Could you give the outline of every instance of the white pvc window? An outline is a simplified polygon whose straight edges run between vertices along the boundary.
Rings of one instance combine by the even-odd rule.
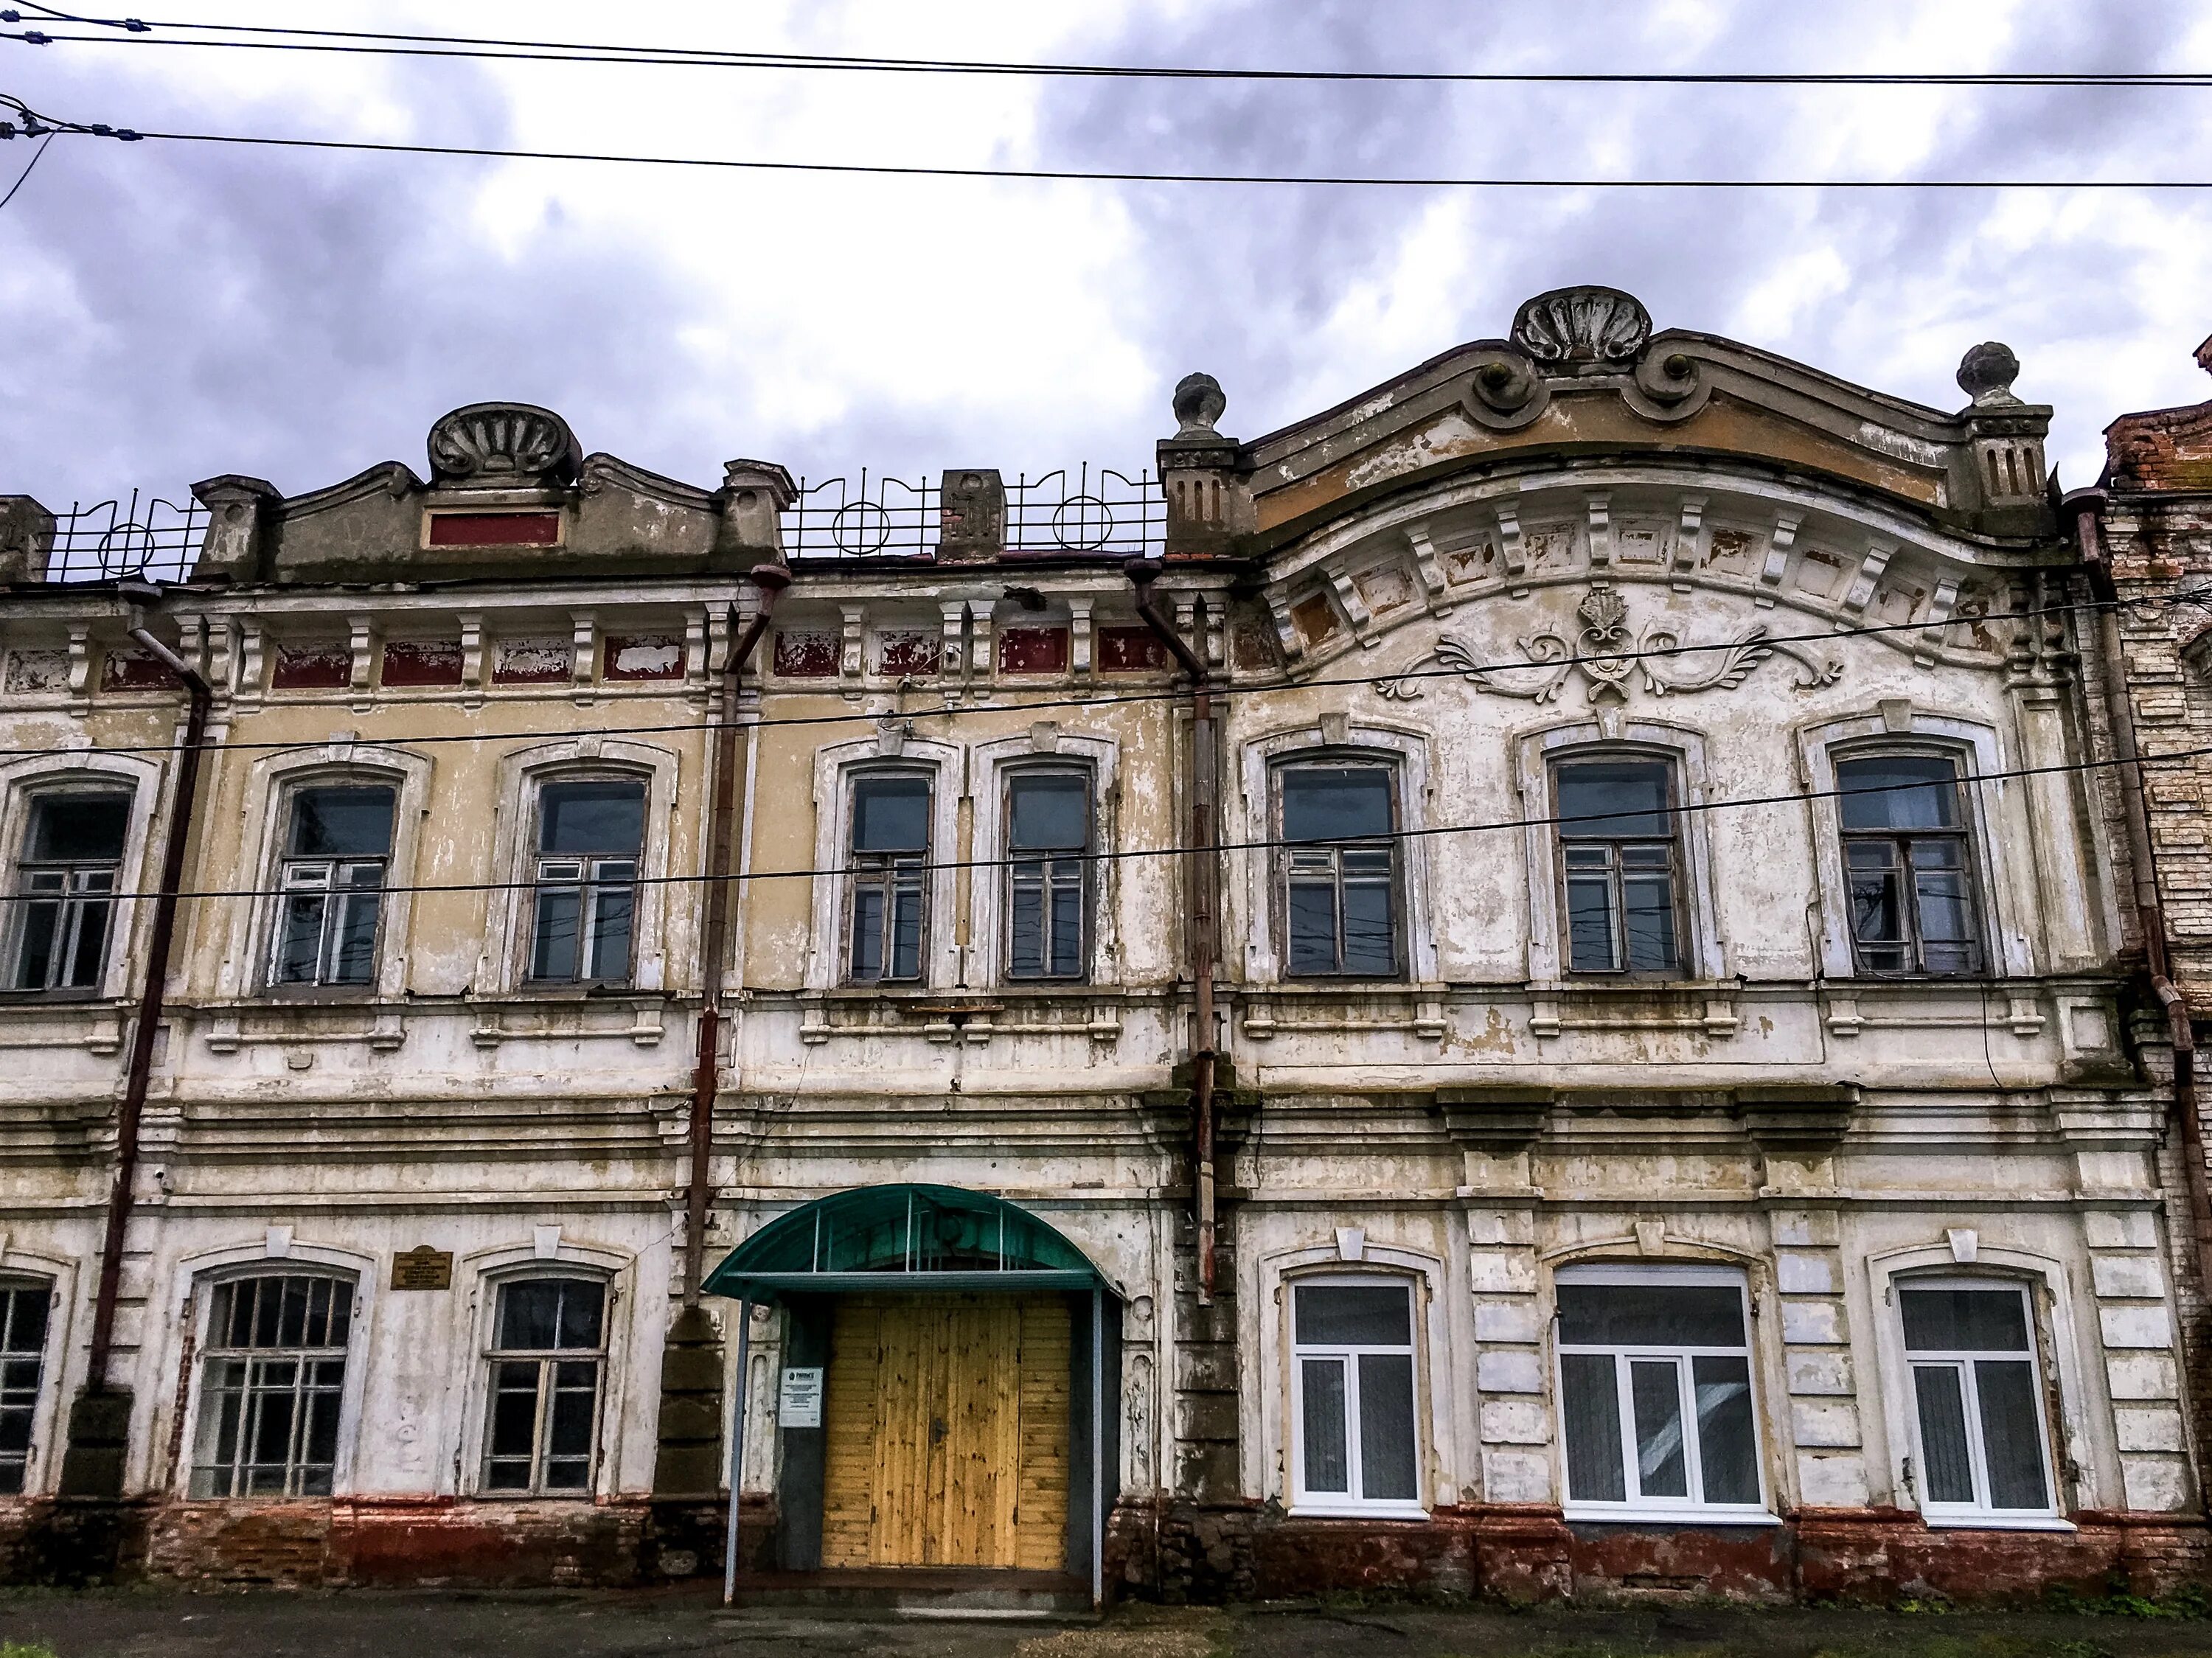
[[[1946,1278],[1900,1282],[1898,1291],[1912,1389],[1917,1454],[1913,1475],[1923,1513],[1929,1517],[2050,1518],[2057,1515],[2048,1452],[2049,1436],[2034,1342],[2033,1313],[2026,1286],[2003,1281]]]
[[[1706,1515],[1757,1519],[1765,1517],[1744,1280],[1726,1269],[1590,1267],[1565,1269],[1557,1281],[1559,1407],[1565,1455],[1568,1511],[1593,1517]]]
[[[1290,1286],[1292,1332],[1292,1461],[1294,1505],[1298,1512],[1394,1513],[1411,1518],[1425,1515],[1419,1503],[1413,1287],[1410,1280],[1366,1276],[1298,1279]]]

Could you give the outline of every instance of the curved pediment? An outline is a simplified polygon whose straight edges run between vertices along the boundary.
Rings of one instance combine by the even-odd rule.
[[[1972,348],[1960,366],[1960,383],[1972,400],[1955,415],[1876,392],[1749,345],[1683,329],[1655,331],[1644,306],[1620,290],[1585,286],[1539,295],[1522,306],[1508,337],[1464,344],[1330,410],[1241,446],[1250,482],[1257,547],[1265,550],[1304,532],[1343,508],[1422,477],[1550,454],[1683,455],[1753,461],[1877,493],[1960,533],[2006,539],[2036,538],[2051,531],[2041,447],[2050,411],[2012,397],[2013,354],[1991,342]]]
[[[1907,514],[1829,487],[1709,474],[1674,465],[1557,467],[1504,477],[1462,477],[1377,501],[1276,554],[1261,592],[1273,618],[1277,644],[1294,677],[1372,647],[1407,623],[1484,610],[1503,616],[1482,632],[1482,661],[1517,660],[1528,671],[1487,676],[1485,688],[1524,687],[1549,697],[1589,675],[1578,666],[1550,681],[1550,670],[1568,656],[1692,643],[1668,634],[1638,591],[1652,589],[1659,610],[1687,593],[1729,594],[1740,601],[1736,662],[1712,682],[1782,653],[1817,676],[1826,658],[1780,649],[1779,639],[1856,632],[1921,661],[1992,666],[2003,659],[2004,639],[1992,618],[2015,607],[2038,577],[2033,562],[1935,532]],[[1701,635],[1696,657],[1635,675],[1655,695],[1704,688],[1700,675],[1720,661]],[[1555,613],[1563,592],[1570,612],[1607,592],[1624,603],[1624,614],[1602,621]]]

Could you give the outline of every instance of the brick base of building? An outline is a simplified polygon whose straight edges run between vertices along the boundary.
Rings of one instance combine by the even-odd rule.
[[[1447,1599],[1620,1600],[1714,1597],[1756,1603],[1940,1598],[1960,1603],[2032,1603],[2056,1591],[2157,1597],[2212,1581],[2212,1534],[2203,1521],[2124,1511],[2079,1514],[2071,1533],[1933,1529],[1907,1510],[1808,1509],[1772,1527],[1657,1527],[1567,1522],[1555,1508],[1491,1506],[1438,1509],[1425,1522],[1297,1518],[1258,1505],[1207,1506],[1166,1502],[1118,1505],[1106,1531],[1109,1595],[1199,1604],[1360,1592]],[[141,1580],[225,1587],[621,1588],[720,1575],[726,1511],[720,1504],[344,1499],[235,1503],[21,1501],[0,1503],[0,1582],[81,1584]],[[756,1569],[768,1559],[775,1527],[772,1504],[747,1500],[740,1557]]]

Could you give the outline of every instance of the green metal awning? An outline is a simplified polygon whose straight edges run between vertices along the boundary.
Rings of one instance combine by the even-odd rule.
[[[838,1293],[889,1289],[1090,1290],[1103,1286],[1103,1278],[1079,1249],[1039,1218],[988,1193],[940,1186],[898,1184],[857,1188],[814,1201],[775,1220],[732,1250],[708,1275],[703,1286],[708,1293],[764,1302],[788,1293]]]

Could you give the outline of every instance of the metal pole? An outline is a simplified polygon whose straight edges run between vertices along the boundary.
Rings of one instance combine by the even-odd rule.
[[[740,1299],[734,1412],[731,1436],[729,1510],[726,1530],[724,1600],[725,1606],[733,1604],[739,1540],[739,1516],[744,1433],[749,1397],[749,1346],[750,1301],[748,1294]]]
[[[1103,1416],[1106,1406],[1103,1392],[1103,1288],[1094,1284],[1091,1296],[1091,1396],[1092,1479],[1091,1528],[1091,1595],[1094,1609],[1103,1607],[1103,1549],[1107,1473],[1104,1465]]]

